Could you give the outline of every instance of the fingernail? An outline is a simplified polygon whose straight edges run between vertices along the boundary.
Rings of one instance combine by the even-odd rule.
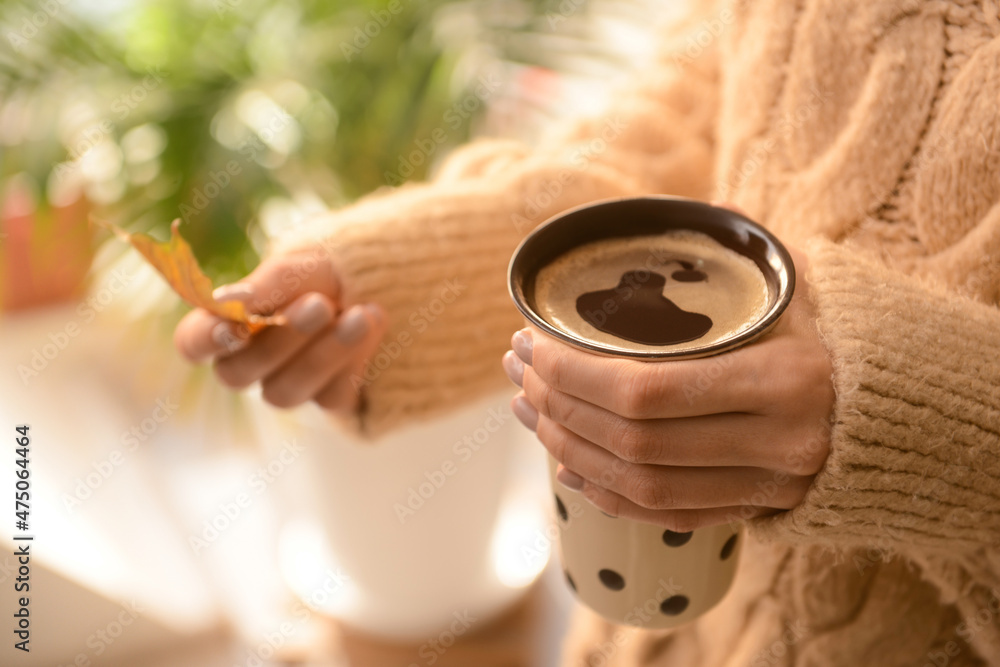
[[[581,491],[585,484],[584,478],[577,474],[560,465],[556,475],[556,480],[561,484],[567,488],[574,491]]]
[[[538,412],[530,403],[522,393],[514,399],[512,406],[512,410],[521,423],[532,431],[536,430],[538,419]]]
[[[254,290],[252,285],[248,283],[238,283],[240,282],[221,286],[215,289],[212,294],[215,301],[241,300],[252,296]]]
[[[513,383],[519,387],[523,387],[523,378],[525,367],[523,363],[513,351],[507,351],[502,358],[502,365],[508,377]]]
[[[368,322],[365,316],[365,311],[363,306],[353,306],[344,314],[337,326],[335,333],[336,339],[343,345],[348,346],[356,344],[364,337],[368,330]]]
[[[242,348],[246,345],[247,339],[241,338],[234,333],[232,324],[228,322],[221,322],[212,329],[211,336],[214,343],[228,352],[235,352]]]
[[[533,352],[533,342],[530,330],[526,329],[522,329],[514,334],[512,338],[512,346],[517,355],[524,364],[531,365]]]
[[[319,295],[311,295],[305,302],[290,318],[291,325],[301,333],[306,334],[314,333],[329,323],[331,319],[331,314],[330,310]]]

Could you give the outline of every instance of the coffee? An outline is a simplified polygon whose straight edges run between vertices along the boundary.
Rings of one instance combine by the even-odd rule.
[[[729,339],[759,323],[771,305],[766,278],[753,260],[728,248],[704,233],[688,230],[669,230],[660,234],[608,238],[574,247],[539,269],[535,280],[534,301],[539,315],[554,327],[613,352],[667,348],[678,351],[702,347]]]
[[[608,200],[568,211],[537,228],[523,241],[511,261],[507,282],[514,302],[537,332],[589,352],[659,364],[720,354],[750,343],[771,329],[791,300],[795,283],[794,266],[786,249],[767,230],[738,213],[691,200],[656,196]],[[567,584],[581,601],[612,622],[652,629],[675,627],[693,620],[721,602],[735,577],[742,541],[735,525],[723,524],[681,533],[648,523],[607,515],[591,504],[582,493],[557,484],[558,461],[548,457],[563,570]],[[599,479],[605,486],[624,470],[611,465]],[[704,372],[710,380],[717,363]],[[636,365],[625,368],[641,373]]]

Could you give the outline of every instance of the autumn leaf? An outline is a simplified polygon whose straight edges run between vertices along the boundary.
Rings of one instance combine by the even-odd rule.
[[[211,280],[203,273],[189,245],[179,233],[180,218],[172,221],[170,240],[162,242],[142,233],[130,233],[109,222],[91,218],[93,222],[109,230],[140,252],[146,259],[164,278],[176,293],[190,305],[204,309],[222,318],[246,324],[251,334],[268,326],[284,324],[286,319],[281,315],[265,316],[248,312],[241,301],[217,301],[213,296],[213,286]]]

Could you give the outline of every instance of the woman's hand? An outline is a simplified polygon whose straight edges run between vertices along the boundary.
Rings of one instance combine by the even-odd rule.
[[[191,361],[214,360],[216,374],[225,385],[240,390],[260,380],[264,399],[277,407],[293,407],[311,400],[329,410],[350,411],[358,408],[360,383],[366,361],[375,350],[385,331],[385,315],[376,304],[355,305],[340,313],[341,284],[328,259],[306,249],[265,260],[243,281],[216,289],[217,300],[242,300],[250,312],[266,314],[281,312],[287,319],[288,325],[269,327],[250,336],[245,326],[221,319],[202,309],[196,309],[184,317],[175,330],[175,345]]]
[[[575,349],[531,328],[517,332],[502,362],[510,378],[524,390],[512,402],[513,411],[526,426],[535,430],[542,443],[560,464],[556,479],[566,487],[580,492],[603,512],[656,524],[679,532],[768,514],[797,506],[827,458],[834,396],[831,361],[814,325],[814,313],[804,277],[805,256],[792,253],[798,269],[796,294],[776,327],[761,340],[723,355],[693,360],[649,362],[599,356]]]

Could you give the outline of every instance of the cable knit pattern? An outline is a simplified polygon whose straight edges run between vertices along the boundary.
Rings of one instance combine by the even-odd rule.
[[[819,328],[833,361],[836,395],[830,457],[799,508],[751,523],[733,590],[725,601],[698,621],[665,633],[615,627],[581,608],[565,645],[565,667],[681,666],[686,667],[1000,666],[1000,279],[1000,10],[997,0],[755,0],[704,10],[725,25],[722,37],[703,53],[664,54],[604,117],[570,125],[552,140],[531,149],[510,142],[480,141],[455,153],[430,184],[409,185],[324,216],[285,247],[321,236],[345,282],[347,302],[379,300],[391,315],[386,364],[368,368],[366,427],[373,433],[456,406],[503,381],[498,361],[520,321],[505,293],[505,267],[517,239],[547,217],[573,205],[608,196],[660,192],[730,199],[808,255]],[[450,303],[435,304],[449,284],[459,292]]]

